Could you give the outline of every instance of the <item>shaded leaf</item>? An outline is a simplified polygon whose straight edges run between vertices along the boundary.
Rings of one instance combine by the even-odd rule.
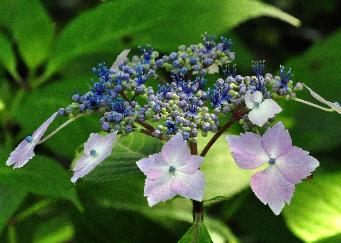
[[[16,61],[15,54],[12,48],[12,46],[10,42],[5,35],[0,32],[0,64],[12,75],[16,78],[18,77],[18,75],[16,69]]]
[[[340,88],[341,90],[341,84],[339,76],[339,71],[341,63],[341,49],[339,48],[341,41],[341,31],[339,30],[326,39],[315,43],[307,52],[302,55],[289,60],[286,66],[291,67],[295,75],[292,79],[305,83],[315,91],[328,100],[341,102]],[[332,113],[324,112],[302,104],[292,101],[286,102],[284,111],[282,113],[286,116],[295,118],[294,125],[290,131],[297,146],[301,146],[308,150],[319,151],[330,150],[337,147],[341,144],[341,131],[340,127],[341,123],[341,116],[336,113]],[[304,92],[299,92],[297,97],[316,102],[310,95],[306,89]]]
[[[70,200],[79,208],[81,207],[74,185],[70,182],[70,174],[66,171],[58,164],[54,160],[38,155],[31,160],[24,168],[14,170],[4,165],[0,165],[0,183],[13,188],[19,191],[30,192],[35,194],[57,198],[62,198]],[[4,164],[3,160],[1,164]]]
[[[214,33],[222,33],[249,19],[261,16],[269,16],[274,17],[295,25],[299,25],[299,21],[295,18],[270,5],[256,1],[242,0],[217,1],[209,2],[202,0],[178,2],[179,1],[149,1],[128,0],[124,1],[117,1],[105,3],[81,15],[70,23],[60,35],[54,46],[45,78],[51,75],[72,59],[81,55],[86,55],[105,50],[117,51],[123,47],[122,41],[127,37],[132,40],[130,44],[135,43],[150,43],[158,50],[168,50],[176,47],[181,44],[188,44],[199,41],[201,35],[207,31]],[[192,18],[199,12],[201,13],[200,18]]]

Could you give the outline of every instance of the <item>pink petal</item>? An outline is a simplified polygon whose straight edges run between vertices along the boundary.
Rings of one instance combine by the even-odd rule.
[[[87,155],[83,155],[76,163],[76,165],[74,169],[73,168],[74,174],[71,179],[71,180],[74,184],[79,178],[83,177],[91,172],[96,166],[102,162],[103,161],[97,160],[96,160],[91,156]]]
[[[172,137],[162,148],[161,155],[163,158],[167,163],[176,167],[180,166],[185,164],[188,159],[191,155],[190,149],[189,148],[186,142],[183,138],[181,133],[178,133]]]
[[[251,122],[256,125],[260,127],[261,127],[271,118],[276,117],[274,116],[282,111],[282,110],[280,106],[274,101],[270,99],[266,99],[257,107],[255,107],[249,112],[248,117]]]
[[[150,207],[151,207],[157,204],[157,203],[166,201],[176,196],[176,194],[172,189],[171,187],[174,177],[173,175],[169,173],[162,177],[158,179],[154,180],[147,178],[146,177],[144,191],[144,195],[147,196],[147,200]]]
[[[284,126],[282,122],[278,122],[271,128],[267,129],[267,130],[262,137],[262,144],[265,150],[268,154],[270,158],[276,158],[281,155],[287,153],[292,147],[292,141],[289,133]]]
[[[239,136],[227,136],[226,138],[228,142],[230,151],[231,151],[232,155],[239,167],[246,169],[253,169],[263,164],[269,160],[268,156],[264,150],[261,143],[261,136],[257,134],[246,132],[248,133],[242,134]]]
[[[118,133],[110,133],[105,136],[101,136],[100,134],[91,133],[87,141],[84,145],[84,153],[88,155],[89,155],[92,150],[95,150],[99,157],[103,160],[111,154],[112,148],[116,139],[116,134]]]
[[[251,180],[251,187],[253,191],[260,201],[261,201],[265,204],[268,204],[271,209],[275,215],[279,215],[281,211],[285,205],[285,203],[289,203],[293,195],[295,188],[295,186],[289,182],[283,177],[281,173],[275,165],[270,165],[268,168],[255,174]]]
[[[141,159],[140,160],[136,162],[140,170],[150,179],[158,179],[162,176],[168,173],[169,173],[169,164],[164,161],[159,152],[156,154],[150,155],[149,157]]]
[[[307,177],[319,166],[319,162],[313,157],[308,155],[309,153],[297,147],[292,147],[287,153],[277,158],[275,166],[277,166],[279,170],[282,174],[285,179],[290,182],[294,184],[301,182],[301,180]]]
[[[49,126],[53,121],[56,117],[57,116],[57,112],[50,117],[35,131],[32,136],[33,140],[33,142],[38,143],[41,139],[44,134]]]
[[[204,159],[205,158],[197,155],[191,155],[188,159],[185,164],[180,166],[176,168],[176,170],[187,174],[193,174],[197,172]]]
[[[186,198],[191,199],[198,201],[202,201],[204,195],[204,191],[205,181],[203,173],[201,171],[197,170],[198,171],[194,174],[187,174],[179,172],[175,174],[175,179],[173,180],[172,187],[173,191],[179,195]]]
[[[122,51],[117,57],[115,61],[111,67],[111,69],[117,70],[119,69],[119,65],[124,62],[128,55],[130,51],[130,49],[126,49]]]

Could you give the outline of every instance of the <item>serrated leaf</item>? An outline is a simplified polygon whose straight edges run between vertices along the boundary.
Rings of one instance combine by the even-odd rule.
[[[16,79],[18,76],[16,68],[16,61],[15,54],[12,48],[12,46],[10,42],[6,36],[0,32],[0,64],[12,75],[13,75]]]
[[[339,76],[339,71],[341,63],[341,51],[340,47],[341,39],[341,29],[327,38],[316,43],[302,55],[293,58],[286,63],[286,67],[291,67],[294,73],[294,80],[305,83],[315,91],[328,100],[341,102],[341,96],[340,94],[341,84]],[[290,133],[291,133],[297,146],[301,146],[310,151],[322,151],[334,149],[341,144],[340,135],[341,137],[341,117],[339,114],[326,112],[292,101],[286,103],[282,113],[288,117],[293,117],[295,121]],[[307,90],[303,92],[298,92],[297,97],[305,99],[317,103],[309,94]]]
[[[50,45],[54,35],[54,24],[44,9],[39,0],[13,0],[9,1],[5,0],[0,0],[0,7],[1,5],[0,15],[4,15],[0,19],[3,19],[3,25],[11,31],[16,42],[17,43],[20,54],[30,69],[34,69],[44,61],[48,54]]]
[[[0,183],[7,186],[14,188],[19,191],[30,192],[35,194],[57,198],[63,198],[71,201],[79,208],[83,207],[80,204],[74,185],[70,182],[70,174],[66,171],[55,161],[49,158],[37,155],[23,168],[14,170],[4,165],[4,161],[1,161],[0,172]]]
[[[207,31],[219,34],[231,29],[240,23],[259,16],[269,16],[277,18],[297,26],[300,22],[295,18],[270,5],[256,1],[242,0],[217,1],[211,2],[202,0],[178,2],[174,0],[170,1],[149,1],[128,0],[124,1],[117,1],[105,3],[81,15],[70,23],[60,35],[53,49],[45,78],[51,75],[72,59],[81,55],[87,55],[104,50],[118,51],[123,45],[122,38],[129,37],[134,45],[149,42],[158,50],[168,50],[176,47],[181,44],[188,44],[199,41],[201,35]],[[200,12],[200,18],[192,18]]]
[[[321,171],[321,168],[314,176],[312,180],[308,180],[296,186],[296,190],[293,198],[291,202],[284,210],[284,217],[290,229],[300,238],[305,241],[316,241],[335,236],[341,233],[341,186],[341,174],[339,166],[338,168]],[[328,162],[327,159],[323,159],[324,163]]]

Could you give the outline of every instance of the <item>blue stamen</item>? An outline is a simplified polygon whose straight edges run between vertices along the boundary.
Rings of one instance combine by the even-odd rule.
[[[173,173],[177,170],[176,169],[174,166],[170,166],[169,168],[169,172],[172,173]]]
[[[31,143],[33,141],[33,137],[32,136],[28,136],[25,138],[26,142]]]
[[[90,155],[93,157],[96,157],[97,154],[96,149],[95,151],[94,149],[90,151]]]
[[[272,158],[270,158],[268,162],[268,163],[272,165],[276,163],[276,159]]]

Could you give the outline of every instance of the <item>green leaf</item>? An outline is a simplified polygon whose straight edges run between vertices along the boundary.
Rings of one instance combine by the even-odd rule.
[[[14,170],[4,165],[0,166],[0,183],[11,187],[21,191],[34,193],[35,194],[57,198],[63,198],[72,201],[79,209],[81,206],[74,186],[70,180],[70,174],[66,171],[55,161],[46,157],[37,155],[23,168]]]
[[[287,224],[294,233],[304,241],[314,241],[335,236],[341,233],[341,186],[341,174],[340,167],[324,170],[321,167],[314,175],[313,179],[305,181],[297,186],[294,196],[289,206],[284,209],[284,214]],[[330,162],[328,159],[323,159],[323,163]]]
[[[340,92],[341,86],[339,75],[341,63],[341,51],[340,47],[341,39],[341,29],[329,37],[314,44],[307,52],[302,55],[289,60],[285,66],[291,67],[294,73],[293,79],[307,84],[308,86],[328,100],[333,101],[335,100],[341,102]],[[339,114],[326,112],[292,101],[285,103],[285,108],[282,115],[295,118],[294,125],[290,131],[297,146],[301,146],[308,150],[319,151],[331,150],[341,144],[341,131],[340,127],[341,117]],[[317,103],[309,94],[307,90],[303,92],[299,92],[297,96],[304,99]]]
[[[88,90],[88,85],[89,77],[78,77],[57,81],[35,91],[25,94],[19,107],[15,111],[14,117],[21,127],[21,136],[24,137],[34,132],[47,118],[61,107],[65,107],[72,102],[71,97],[75,92],[79,91],[81,93]],[[41,146],[47,146],[56,153],[71,158],[74,156],[74,152],[77,147],[86,141],[90,133],[100,129],[100,126],[98,120],[99,118],[94,115],[88,117],[84,117],[77,120],[66,127]],[[65,122],[65,118],[58,117],[48,130],[51,131],[63,122]]]
[[[181,239],[177,242],[182,243],[213,243],[213,242],[207,229],[203,221],[199,220],[198,222],[194,223]]]
[[[12,48],[12,46],[10,42],[5,35],[0,32],[0,45],[1,49],[0,54],[0,63],[14,78],[18,78],[18,76],[16,68],[16,61],[15,54]]]
[[[270,5],[256,1],[242,0],[217,1],[211,2],[202,0],[178,2],[174,0],[170,1],[149,1],[128,0],[124,1],[116,1],[105,3],[81,15],[70,23],[60,35],[54,46],[49,64],[45,75],[45,79],[58,70],[72,59],[81,55],[89,55],[103,50],[116,52],[123,47],[123,39],[127,37],[132,40],[131,44],[150,42],[157,50],[168,50],[176,47],[181,44],[187,44],[200,41],[200,36],[207,31],[219,34],[229,30],[241,23],[255,17],[262,16],[268,16],[280,19],[296,26],[300,22],[295,18]],[[193,17],[200,13],[200,18]]]
[[[28,194],[24,191],[9,185],[5,185],[1,183],[0,184],[0,215],[0,234],[13,214],[19,207],[26,196]]]
[[[72,240],[74,233],[74,228],[70,220],[63,216],[58,216],[60,217],[53,218],[49,220],[46,222],[40,224],[34,229],[33,240],[34,243],[55,243],[68,242]]]
[[[44,9],[39,0],[11,0],[13,1],[0,0],[0,4],[1,8],[0,13],[4,15],[2,18],[4,22],[3,24],[12,32],[14,38],[18,45],[19,52],[23,59],[30,69],[34,69],[44,61],[45,61],[48,54],[50,45],[54,35],[54,25],[50,18]]]
[[[224,136],[221,136],[215,143],[205,157],[204,161],[200,169],[204,172],[206,181],[205,199],[215,198],[213,197],[222,196],[228,198],[240,192],[245,188],[249,186],[250,178],[253,172],[249,170],[244,170],[238,167],[233,159],[229,150],[228,145],[226,141]],[[211,137],[211,136],[206,137],[198,137],[199,145],[199,152],[205,146]]]

